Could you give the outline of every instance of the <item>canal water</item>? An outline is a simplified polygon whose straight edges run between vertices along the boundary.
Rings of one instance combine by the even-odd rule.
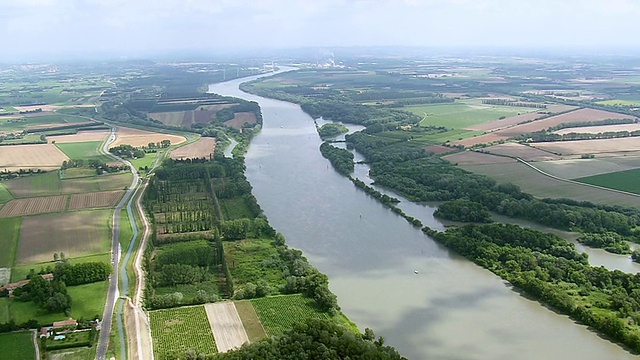
[[[239,84],[254,77],[210,85],[209,92],[256,101],[260,104],[264,121],[263,130],[251,141],[246,158],[247,175],[256,197],[273,227],[285,235],[288,245],[300,249],[313,265],[329,277],[331,290],[336,294],[343,312],[362,329],[370,327],[389,344],[409,359],[632,359],[636,358],[619,346],[601,338],[587,328],[522,296],[492,273],[450,252],[357,188],[346,178],[336,173],[319,151],[321,142],[312,119],[294,104],[246,94],[238,89]],[[399,205],[406,213],[419,219],[427,226],[442,229],[444,225],[432,217],[434,207],[404,201]],[[355,176],[366,179],[367,165],[357,165]]]

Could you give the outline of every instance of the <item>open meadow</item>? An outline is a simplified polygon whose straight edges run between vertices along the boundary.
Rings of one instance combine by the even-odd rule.
[[[66,142],[60,143],[56,142],[56,146],[71,159],[78,160],[95,160],[106,163],[114,161],[114,159],[101,153],[99,149],[102,145],[102,141],[86,141],[84,142]]]
[[[0,268],[11,268],[14,264],[21,224],[22,219],[19,216],[14,218],[4,218],[0,219],[0,249],[3,249],[0,252]]]
[[[69,257],[76,257],[109,252],[110,226],[112,210],[93,210],[89,211],[80,211],[69,213],[60,213],[25,217],[22,222],[16,259],[16,264],[22,264],[35,263],[50,260],[55,252],[63,252]]]
[[[630,169],[621,171],[578,178],[575,180],[580,182],[619,190],[633,193],[640,194],[640,182],[636,180],[640,177],[640,169]]]

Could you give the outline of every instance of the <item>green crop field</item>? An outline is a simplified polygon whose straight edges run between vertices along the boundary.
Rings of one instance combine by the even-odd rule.
[[[235,301],[234,304],[247,334],[248,338],[251,343],[258,341],[267,337],[267,335],[261,323],[253,306],[249,300]]]
[[[153,341],[154,358],[158,360],[182,358],[188,349],[193,349],[198,353],[213,354],[217,353],[215,342],[204,307],[202,306],[194,306],[168,309],[153,311],[149,312],[150,325]]]
[[[431,125],[436,126],[444,126],[448,128],[459,129],[478,124],[497,120],[501,117],[509,117],[538,110],[534,108],[517,107],[482,104],[480,100],[459,100],[454,103],[446,104],[407,106],[401,109],[409,111],[423,118],[420,125],[425,126]]]
[[[0,204],[5,203],[13,199],[14,198],[4,183],[0,183]]]
[[[81,159],[86,161],[87,160],[97,160],[106,163],[114,160],[110,157],[100,153],[99,149],[103,143],[99,141],[90,141],[88,142],[81,142],[59,143],[54,144],[71,159],[77,160]]]
[[[13,333],[0,334],[0,350],[2,359],[7,360],[16,360],[35,359],[35,351],[32,338],[32,332],[17,332]]]
[[[320,319],[329,319],[331,316],[327,313],[318,310],[313,299],[304,297],[298,293],[293,295],[285,295],[254,299],[250,300],[258,316],[268,335],[274,335],[281,334],[286,330],[291,329],[294,324],[301,322],[309,318]]]
[[[145,169],[146,166],[148,168],[146,169],[151,169],[155,163],[157,157],[162,155],[165,152],[162,151],[155,153],[147,153],[143,158],[137,159],[126,159],[129,160],[136,170]]]
[[[0,250],[0,267],[7,267],[9,268],[13,266],[15,259],[16,251],[19,235],[21,223],[21,219],[19,216],[14,218],[0,218]]]
[[[95,354],[96,346],[90,348],[88,347],[70,348],[68,349],[47,351],[47,359],[56,360],[92,360],[95,358]]]
[[[104,174],[99,176],[68,179],[60,179],[58,170],[47,173],[27,176],[9,180],[4,183],[11,192],[16,198],[31,197],[54,195],[103,191],[114,190],[121,190],[128,187],[131,183],[132,177],[131,173]]]
[[[591,176],[575,179],[576,181],[588,184],[596,185],[608,188],[625,191],[637,194],[640,194],[640,184],[637,180],[637,176],[640,176],[640,169],[633,169],[610,173]]]
[[[600,101],[596,104],[606,105],[631,106],[640,106],[640,100],[630,100],[616,99],[612,99],[610,100]]]
[[[29,126],[56,124],[76,123],[81,122],[86,122],[87,119],[71,115],[64,115],[55,114],[51,115],[44,115],[23,117],[17,120],[13,119],[0,119],[0,131],[13,131],[22,130]]]

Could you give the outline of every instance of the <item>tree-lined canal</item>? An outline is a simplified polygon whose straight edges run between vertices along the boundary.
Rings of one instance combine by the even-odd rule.
[[[247,176],[253,187],[255,195],[273,227],[284,234],[289,245],[302,250],[314,266],[329,276],[330,285],[346,315],[362,329],[370,327],[410,359],[622,359],[636,358],[617,345],[601,338],[586,328],[521,296],[495,275],[451,253],[427,237],[422,232],[357,188],[347,179],[337,174],[319,151],[320,141],[312,119],[294,104],[246,94],[238,89],[239,84],[255,77],[211,85],[208,91],[259,102],[265,123],[261,133],[252,140],[246,158]],[[402,209],[432,228],[443,228],[432,216],[434,208],[403,202]],[[365,177],[366,167],[356,166],[356,176]]]

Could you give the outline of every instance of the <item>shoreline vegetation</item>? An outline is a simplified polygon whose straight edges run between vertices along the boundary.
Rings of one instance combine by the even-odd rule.
[[[241,85],[242,90],[258,95],[296,103],[310,116],[366,126],[364,130],[346,136],[346,143],[364,156],[371,169],[370,174],[376,185],[391,189],[412,201],[445,201],[438,211],[439,216],[460,221],[490,222],[489,211],[515,218],[527,220],[557,229],[583,232],[582,242],[614,252],[629,253],[627,249],[619,245],[622,240],[638,242],[639,237],[640,211],[636,209],[582,202],[569,199],[537,199],[509,183],[498,183],[490,178],[465,171],[423,148],[423,144],[412,142],[412,136],[403,136],[397,129],[417,127],[420,120],[408,112],[377,106],[364,106],[354,99],[333,99],[331,94],[310,96],[299,95],[312,86],[298,82],[295,94],[284,88],[258,86],[260,80]],[[454,227],[442,233],[424,226],[423,233],[511,283],[526,294],[581,323],[589,326],[634,353],[640,353],[640,283],[635,275],[588,265],[587,255],[577,253],[573,245],[558,237],[512,225],[487,224]],[[323,142],[320,150],[338,172],[347,177],[357,186],[416,225],[395,206],[396,201],[351,176],[353,169],[353,154]],[[322,79],[322,71],[317,71],[317,77]],[[283,76],[295,77],[295,72]]]

